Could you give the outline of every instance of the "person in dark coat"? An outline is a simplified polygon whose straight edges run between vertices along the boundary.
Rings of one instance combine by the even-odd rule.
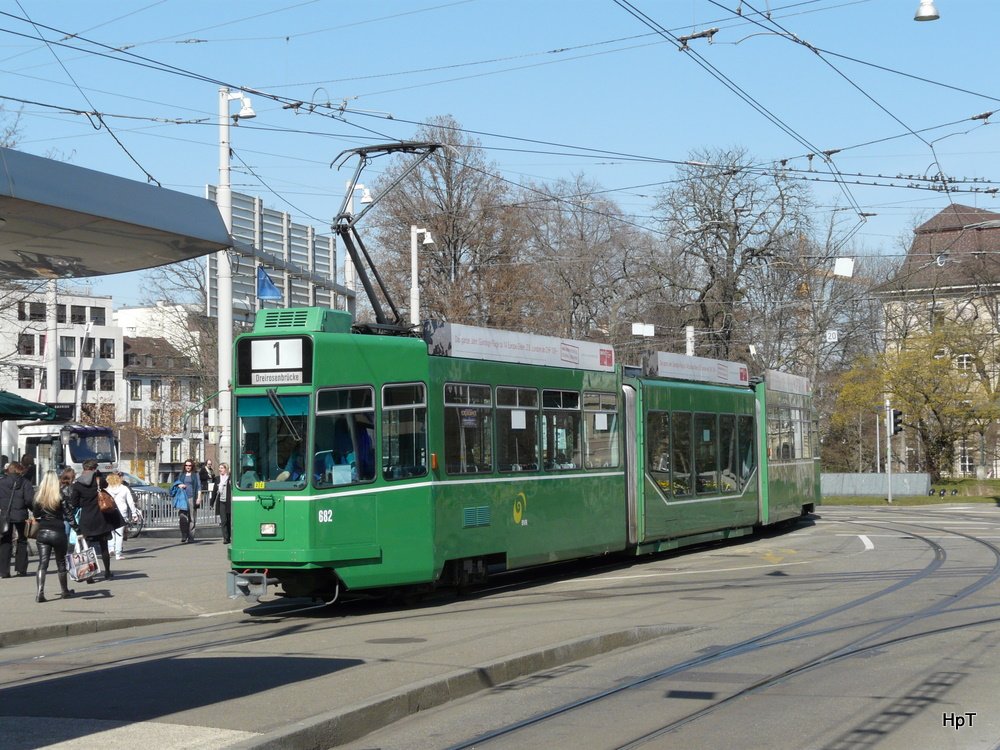
[[[37,536],[37,544],[39,555],[39,565],[36,577],[36,603],[47,602],[44,592],[45,582],[50,558],[54,553],[61,592],[61,598],[70,598],[74,592],[68,588],[68,573],[66,563],[68,544],[66,524],[75,525],[68,497],[63,497],[60,490],[60,481],[54,471],[48,471],[43,477],[36,491],[32,512],[40,524]]]
[[[29,509],[33,501],[34,493],[33,485],[24,478],[24,466],[18,462],[12,462],[7,465],[4,476],[0,480],[0,521],[8,521],[6,530],[0,537],[0,578],[10,578],[10,572],[13,532],[17,532],[16,550],[14,558],[15,575],[20,576],[26,575],[28,566],[28,549],[25,528]]]
[[[107,513],[100,510],[97,499],[98,491],[101,486],[101,474],[97,471],[98,461],[89,459],[83,463],[83,471],[72,484],[70,494],[71,504],[74,509],[80,508],[79,533],[86,538],[89,545],[99,548],[104,565],[104,581],[113,579],[110,564],[109,540],[112,532],[125,523],[116,505]],[[92,583],[94,578],[90,578],[87,583]]]

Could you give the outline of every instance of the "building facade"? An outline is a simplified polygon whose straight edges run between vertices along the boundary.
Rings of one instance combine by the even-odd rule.
[[[877,291],[883,302],[886,327],[886,349],[915,373],[934,373],[932,387],[940,398],[930,398],[923,409],[913,406],[903,419],[912,429],[904,429],[893,450],[900,464],[893,468],[916,470],[922,450],[955,456],[939,468],[952,476],[1000,477],[1000,264],[1000,214],[954,203],[914,230],[914,239],[899,272]],[[922,384],[918,382],[896,398],[916,404]],[[944,444],[924,438],[935,433],[952,436]],[[925,346],[923,365],[906,354],[919,352]]]

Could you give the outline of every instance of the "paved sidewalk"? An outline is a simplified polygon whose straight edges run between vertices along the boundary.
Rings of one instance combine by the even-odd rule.
[[[60,590],[54,561],[50,561],[45,589],[48,602],[35,603],[37,559],[33,541],[28,575],[0,580],[0,648],[37,640],[141,625],[229,610],[242,610],[245,602],[228,600],[226,592],[227,549],[215,529],[197,529],[195,543],[181,545],[177,530],[158,530],[126,542],[124,560],[111,560],[114,578],[107,582],[100,580],[93,584],[70,582],[77,595],[68,599],[56,598]]]
[[[644,621],[624,623],[600,600],[587,600],[565,613],[553,613],[546,622],[538,622],[534,608],[513,607],[507,614],[515,622],[497,624],[494,610],[442,613],[440,628],[429,634],[421,617],[389,617],[365,624],[363,638],[349,626],[328,631],[331,652],[355,666],[322,676],[314,704],[295,720],[284,722],[260,705],[261,697],[273,694],[265,689],[231,697],[227,711],[212,711],[210,705],[171,705],[189,691],[177,689],[136,706],[155,705],[163,717],[91,714],[76,717],[72,711],[46,718],[27,745],[20,729],[25,716],[36,716],[31,698],[21,707],[16,689],[0,713],[0,748],[78,747],[81,739],[110,750],[147,746],[162,748],[321,748],[352,741],[399,718],[532,673],[688,629],[660,624],[665,621],[651,611]],[[64,636],[115,630],[173,620],[243,611],[249,603],[226,598],[227,548],[220,539],[206,539],[209,529],[202,529],[201,541],[182,545],[174,532],[128,541],[124,560],[112,561],[113,581],[73,585],[78,596],[36,604],[34,575],[0,580],[0,659],[4,648]],[[239,679],[218,671],[221,665],[238,665],[240,660],[221,660],[203,679],[217,681],[220,693],[238,689]],[[169,667],[153,681],[167,685],[180,673]],[[60,588],[52,566],[46,587],[54,595]],[[475,638],[455,638],[470,628],[477,634]],[[419,650],[408,658],[400,655],[400,648]],[[518,639],[507,638],[508,628],[519,631]],[[97,674],[94,689],[110,676]],[[196,669],[197,660],[185,662],[187,670]],[[37,566],[37,557],[32,557],[32,572]],[[232,727],[231,716],[241,717]]]

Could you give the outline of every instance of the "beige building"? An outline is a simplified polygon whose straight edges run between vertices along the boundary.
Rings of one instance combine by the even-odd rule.
[[[953,371],[967,382],[961,400],[970,415],[955,446],[955,461],[949,472],[955,476],[1000,476],[996,395],[1000,376],[1000,214],[954,203],[915,229],[913,242],[897,275],[876,291],[884,303],[887,351],[902,349],[908,340],[949,331],[932,356],[950,361]],[[893,447],[901,468],[915,470],[922,447],[915,432],[905,430]],[[907,415],[909,421],[919,415]]]

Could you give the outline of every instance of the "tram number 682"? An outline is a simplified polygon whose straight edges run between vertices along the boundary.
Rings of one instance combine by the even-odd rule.
[[[333,521],[333,513],[332,509],[320,509],[318,512],[318,523],[329,523]]]

